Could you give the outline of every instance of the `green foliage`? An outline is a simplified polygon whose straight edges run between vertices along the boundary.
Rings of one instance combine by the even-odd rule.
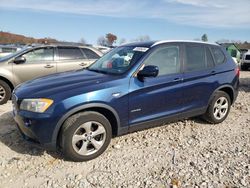
[[[203,34],[201,38],[202,41],[207,42],[208,40],[207,34]]]

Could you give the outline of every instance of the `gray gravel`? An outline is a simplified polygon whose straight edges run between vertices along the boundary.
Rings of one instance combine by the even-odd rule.
[[[193,187],[208,188],[213,187],[217,188],[234,187],[250,187],[250,72],[241,72],[241,86],[239,95],[237,101],[233,106],[227,120],[220,124],[216,125],[208,124],[198,118],[194,118],[167,124],[163,126],[119,137],[112,139],[111,145],[105,153],[96,159],[88,162],[78,163],[64,161],[58,153],[49,153],[23,140],[16,127],[11,115],[11,103],[0,106],[0,188],[4,187],[9,188],[14,187],[61,187],[65,188],[82,187],[149,187],[147,188],[155,187],[159,188],[170,187]]]

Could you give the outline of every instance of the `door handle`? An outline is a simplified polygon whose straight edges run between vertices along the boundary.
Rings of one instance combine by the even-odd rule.
[[[53,68],[55,66],[48,64],[45,66],[43,67],[47,68]]]
[[[183,81],[183,78],[175,78],[173,81],[175,82],[182,81]]]
[[[214,75],[216,74],[216,71],[210,71],[212,72],[209,74]]]
[[[81,63],[78,65],[83,66],[87,66],[87,63]]]

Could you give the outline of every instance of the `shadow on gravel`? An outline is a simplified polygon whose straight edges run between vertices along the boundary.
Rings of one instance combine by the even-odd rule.
[[[249,72],[249,77],[247,78],[240,78],[240,89],[239,87],[240,91],[250,92],[250,70]]]
[[[12,116],[12,112],[9,111],[0,115],[0,141],[12,150],[18,153],[23,154],[27,154],[35,156],[40,156],[44,154],[45,150],[37,145],[31,142],[26,141],[22,136],[20,133]],[[49,153],[52,157],[56,158],[61,159],[61,155],[59,153],[53,152],[46,152]]]

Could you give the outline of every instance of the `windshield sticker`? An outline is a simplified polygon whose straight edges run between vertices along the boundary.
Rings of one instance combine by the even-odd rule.
[[[135,47],[133,50],[134,51],[145,52],[150,48],[142,47]]]

